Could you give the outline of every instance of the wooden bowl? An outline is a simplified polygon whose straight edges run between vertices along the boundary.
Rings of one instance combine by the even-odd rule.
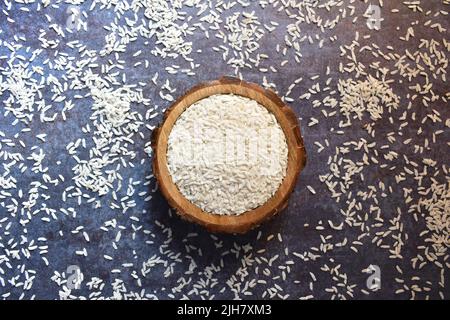
[[[205,227],[212,232],[244,233],[281,211],[287,206],[289,196],[294,188],[300,171],[304,168],[306,161],[306,153],[297,118],[294,112],[271,90],[266,90],[255,84],[245,82],[237,78],[229,77],[223,77],[218,80],[200,84],[194,87],[176,101],[165,111],[163,123],[153,131],[152,137],[153,159],[153,172],[157,179],[161,191],[171,207],[173,207],[182,218],[195,222]],[[275,195],[264,204],[254,209],[238,215],[222,215],[207,213],[185,198],[173,182],[167,166],[167,148],[169,135],[177,119],[185,109],[202,99],[215,94],[231,94],[240,95],[255,100],[274,114],[286,136],[288,151],[287,173]]]

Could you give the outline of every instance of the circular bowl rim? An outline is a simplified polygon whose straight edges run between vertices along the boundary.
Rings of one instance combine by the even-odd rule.
[[[296,184],[299,174],[306,164],[306,152],[300,130],[298,120],[294,112],[271,90],[265,89],[254,83],[246,82],[240,79],[226,76],[217,80],[201,83],[193,87],[171,105],[164,113],[164,119],[160,126],[154,129],[152,136],[153,160],[153,173],[157,179],[162,194],[181,217],[204,226],[211,232],[244,233],[260,224],[287,207],[288,199]],[[167,164],[167,150],[168,138],[175,122],[184,110],[194,103],[213,94],[236,94],[255,100],[275,115],[286,137],[288,148],[288,160],[286,174],[274,195],[261,206],[238,215],[221,215],[206,212],[185,198],[172,180]]]

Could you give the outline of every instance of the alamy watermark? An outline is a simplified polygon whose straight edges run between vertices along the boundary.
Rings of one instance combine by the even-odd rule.
[[[281,164],[280,159],[288,155],[282,153],[287,152],[287,148],[283,148],[286,144],[281,130],[272,128],[267,128],[256,130],[253,128],[248,128],[242,127],[238,129],[221,129],[210,127],[204,127],[199,124],[194,124],[194,128],[189,130],[180,128],[177,131],[176,137],[172,144],[175,156],[171,158],[171,165],[178,166],[202,166],[210,168],[224,165],[231,166],[248,165],[252,166],[257,165],[261,168],[261,174],[266,175],[278,175],[281,169]]]
[[[79,266],[77,265],[71,265],[67,267],[66,271],[67,277],[67,281],[66,285],[68,289],[73,290],[79,290],[84,279],[84,276]]]
[[[380,30],[381,26],[381,22],[384,20],[381,16],[381,10],[380,6],[376,5],[370,4],[363,16],[367,19],[366,22],[367,27],[372,30]]]
[[[377,265],[372,265],[372,264],[362,271],[365,273],[371,274],[370,275],[366,280],[366,288],[372,291],[377,291],[381,289],[381,271],[379,266]]]
[[[85,31],[87,28],[87,24],[82,18],[82,14],[81,10],[78,6],[72,5],[71,5],[67,7],[66,12],[67,17],[66,22],[66,28],[71,31],[79,31],[83,28]]]

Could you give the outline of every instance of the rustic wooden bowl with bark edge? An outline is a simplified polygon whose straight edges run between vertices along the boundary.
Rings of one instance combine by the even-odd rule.
[[[297,118],[295,114],[273,91],[264,89],[257,84],[249,83],[233,77],[223,77],[218,80],[204,83],[195,86],[177,100],[164,112],[164,119],[161,125],[153,131],[152,137],[153,161],[153,172],[158,181],[161,192],[168,202],[182,218],[200,224],[212,232],[244,233],[257,226],[282,210],[287,206],[289,197],[295,186],[299,174],[306,164],[306,153]],[[264,204],[254,209],[238,215],[218,215],[205,212],[185,198],[173,182],[167,164],[167,148],[169,135],[177,119],[185,109],[200,100],[215,94],[233,94],[243,96],[255,100],[274,114],[286,137],[288,148],[288,159],[286,175],[275,194]]]

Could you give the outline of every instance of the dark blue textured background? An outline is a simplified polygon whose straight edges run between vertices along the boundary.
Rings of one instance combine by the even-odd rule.
[[[293,256],[293,252],[303,253],[321,245],[320,234],[331,235],[336,242],[345,238],[355,240],[359,233],[354,228],[346,227],[341,231],[331,230],[320,232],[313,228],[321,221],[333,220],[337,225],[342,221],[341,204],[335,202],[316,176],[326,173],[328,157],[334,154],[334,147],[349,139],[370,138],[362,127],[354,126],[343,135],[330,134],[329,128],[338,128],[338,118],[323,119],[320,108],[313,108],[310,101],[296,99],[291,105],[300,118],[309,159],[286,210],[268,223],[245,235],[216,235],[219,240],[213,240],[210,234],[201,228],[168,215],[168,204],[157,191],[148,203],[136,194],[142,191],[150,191],[156,186],[153,179],[149,186],[137,185],[135,195],[136,207],[125,214],[107,207],[110,195],[101,198],[102,208],[94,209],[92,204],[83,203],[79,207],[75,198],[62,202],[61,192],[70,185],[75,160],[66,154],[66,145],[84,136],[89,148],[90,138],[79,129],[90,122],[92,98],[74,100],[76,107],[67,113],[67,121],[58,120],[50,125],[33,120],[30,132],[19,135],[28,147],[23,149],[19,144],[10,149],[29,157],[32,145],[42,148],[46,155],[42,166],[49,167],[52,177],[61,174],[67,181],[50,190],[39,190],[52,198],[44,202],[49,208],[76,207],[76,218],[57,212],[57,220],[41,221],[46,213],[40,212],[24,228],[19,223],[20,215],[13,217],[0,204],[0,219],[7,216],[12,223],[9,233],[5,233],[5,222],[0,228],[0,258],[8,249],[8,240],[20,241],[20,236],[27,236],[28,240],[46,237],[49,252],[44,255],[51,264],[47,267],[37,251],[32,252],[29,259],[12,260],[13,269],[3,266],[5,280],[17,275],[20,282],[24,280],[20,267],[37,272],[31,290],[26,291],[9,283],[0,288],[0,296],[10,291],[8,298],[27,298],[52,299],[59,298],[60,287],[51,279],[55,272],[64,273],[69,265],[78,265],[85,277],[81,290],[72,290],[72,295],[88,297],[91,292],[85,285],[92,277],[101,278],[105,284],[100,296],[111,297],[114,293],[112,282],[121,278],[129,298],[156,296],[165,300],[188,268],[191,255],[198,266],[191,277],[192,283],[180,293],[174,293],[174,298],[181,298],[190,292],[193,282],[208,278],[207,266],[224,264],[223,270],[211,274],[217,284],[211,287],[211,281],[205,285],[210,294],[192,294],[191,298],[234,298],[226,283],[242,266],[242,257],[251,253],[251,258],[265,256],[269,259],[279,253],[280,257],[270,268],[271,277],[262,277],[262,265],[257,278],[268,280],[267,284],[257,286],[250,297],[261,298],[264,290],[276,283],[282,287],[281,295],[289,294],[289,298],[294,299],[311,294],[316,298],[330,299],[334,293],[325,290],[335,285],[331,275],[321,270],[325,265],[340,268],[348,277],[349,285],[355,284],[354,298],[410,298],[409,293],[394,294],[401,286],[394,278],[409,279],[416,275],[437,282],[439,276],[433,266],[413,271],[409,259],[417,254],[417,245],[422,241],[418,235],[424,226],[415,222],[410,215],[404,214],[402,219],[409,238],[403,250],[404,261],[389,259],[387,251],[379,248],[366,237],[357,254],[348,247],[336,248],[313,261],[303,261]],[[339,45],[350,44],[356,31],[372,35],[371,43],[394,45],[399,52],[410,44],[397,41],[411,21],[418,20],[420,25],[415,28],[417,37],[427,37],[428,33],[436,35],[434,30],[419,27],[428,19],[424,15],[414,14],[406,8],[388,2],[383,9],[383,26],[380,32],[367,30],[361,17],[356,25],[347,20],[339,24],[329,35],[338,34],[338,40],[333,43],[327,42],[320,51],[317,45],[302,45],[302,64],[291,63],[277,73],[266,74],[270,81],[276,84],[279,93],[283,94],[294,80],[300,76],[304,78],[291,95],[296,98],[314,83],[309,77],[319,74],[324,82],[327,64],[332,68],[330,76],[335,79],[348,77],[338,73],[339,61],[347,62],[339,53]],[[210,47],[221,44],[219,39],[206,40],[202,33],[186,37],[193,42],[194,51],[202,48],[203,54],[192,53],[193,60],[200,65],[194,76],[164,74],[164,68],[173,64],[186,65],[182,58],[164,59],[151,55],[153,40],[146,45],[141,37],[131,43],[120,56],[126,63],[127,85],[141,81],[148,83],[143,89],[144,95],[162,110],[170,104],[160,99],[158,92],[165,80],[169,79],[177,97],[197,83],[233,73],[233,69],[221,60],[220,53],[213,53]],[[9,23],[3,15],[0,20],[0,39],[12,41],[14,35],[26,37],[26,46],[36,49],[40,47],[39,28],[47,30],[47,37],[61,40],[59,49],[80,60],[78,52],[63,44],[77,39],[93,50],[101,50],[108,31],[102,28],[115,19],[111,9],[89,12],[87,3],[79,6],[88,13],[87,22],[88,30],[70,33],[63,38],[49,31],[44,12],[49,14],[59,25],[64,25],[67,17],[65,4],[39,12],[23,12],[18,4],[8,13],[17,22]],[[135,136],[133,149],[137,151],[137,159],[132,160],[135,168],[122,168],[120,172],[124,180],[141,180],[151,174],[150,159],[143,149],[152,132],[141,126],[145,139]],[[174,264],[174,272],[168,279],[163,276],[164,266],[156,265],[139,286],[131,275],[134,270],[139,273],[142,263],[154,255],[165,257],[169,264],[173,261],[163,253],[164,249],[180,255],[181,261]],[[281,28],[260,40],[261,52],[270,53],[270,63],[277,66],[285,58],[275,52],[275,44],[282,42],[285,29]],[[371,264],[379,265],[382,272],[382,289],[368,295],[362,294],[367,276],[361,271]],[[448,129],[442,124],[422,124],[425,133],[436,125],[445,130],[442,146],[436,145],[427,152],[428,156],[448,166]],[[397,205],[405,209],[403,193],[400,188],[380,203],[385,220],[395,217]],[[13,167],[10,173],[18,178],[18,186],[26,194],[32,181],[41,180],[41,175],[31,172],[32,162],[26,159],[28,170],[23,173]],[[15,117],[0,115],[0,130],[12,139],[24,127],[19,124],[12,126]],[[263,21],[286,21],[285,15],[268,8],[263,10],[255,3],[245,10],[255,9]],[[397,188],[389,170],[365,171],[366,181],[382,181]],[[32,63],[59,78],[63,73],[51,70],[43,62],[54,57],[56,49],[46,49]],[[99,228],[112,218],[123,228],[117,251],[112,246],[118,228],[106,233]],[[411,152],[411,147],[398,141],[394,148],[400,155],[407,154],[410,159],[421,163],[421,157]],[[269,279],[274,275],[281,275],[280,262],[295,260],[285,281]],[[265,74],[246,68],[241,70],[245,80],[260,83]],[[395,82],[392,86],[405,105],[408,91],[405,83]],[[384,137],[383,133],[393,130],[384,118],[377,126],[377,137]],[[330,140],[331,147],[318,154],[313,141]],[[445,117],[449,116],[448,107],[441,100],[433,106]],[[412,123],[402,131],[414,139],[419,124]],[[81,235],[70,232],[81,225],[91,238],[88,244]],[[421,5],[434,11],[443,6],[439,2],[426,1]],[[134,63],[145,59],[150,60],[151,68],[132,67]],[[374,59],[370,54],[362,54],[358,58],[368,65]],[[442,95],[449,89],[447,84],[438,84],[434,89]],[[358,1],[354,4],[358,13],[363,13],[367,5]],[[320,119],[320,124],[307,128],[310,116]],[[425,114],[418,100],[412,105],[419,115]],[[156,71],[161,71],[157,87],[150,80]],[[311,272],[317,277],[313,292],[309,288]],[[305,33],[314,35],[318,28],[304,25]],[[145,115],[146,106],[133,104],[133,109]],[[433,286],[429,297],[438,298],[439,287]],[[88,257],[75,255],[75,250],[87,249]],[[68,91],[64,95],[87,94],[86,90]],[[390,14],[390,7],[401,7],[401,14]],[[47,133],[47,142],[43,143],[35,135]],[[0,46],[0,56],[11,53],[5,46]],[[147,123],[155,125],[162,121],[160,115]],[[312,195],[305,185],[312,185],[318,194]],[[143,225],[132,239],[133,226]],[[42,91],[47,99],[53,95],[45,87]],[[7,68],[6,59],[0,59],[0,68]],[[62,104],[55,104],[50,113],[62,108]],[[351,188],[355,191],[364,186],[359,182]],[[395,265],[401,266],[405,274],[400,275]],[[441,19],[442,26],[449,27],[448,20]],[[104,254],[114,257],[112,262],[103,258]],[[143,53],[138,57],[132,57],[139,48]],[[135,265],[130,268],[120,266],[129,262]],[[130,215],[138,217],[140,222],[131,221]],[[121,269],[121,274],[111,273],[112,269]],[[266,240],[269,234],[276,235],[271,241]],[[396,25],[405,25],[401,31],[396,30]],[[222,247],[218,249],[213,243],[222,242]],[[244,246],[248,244],[252,247],[247,253]],[[436,177],[442,181],[449,180],[443,176]],[[30,57],[22,48],[19,53]],[[293,62],[293,55],[291,51],[288,58]],[[289,247],[289,257],[283,252]],[[278,232],[282,237],[282,243],[277,238]],[[158,226],[155,221],[161,222],[165,227]],[[395,115],[402,115],[402,107]],[[265,254],[256,252],[265,248]],[[193,237],[187,237],[191,233],[198,233]],[[247,270],[254,272],[254,265]],[[80,159],[88,156],[80,153]],[[0,101],[7,97],[5,92]],[[144,234],[143,229],[152,233]],[[263,234],[257,239],[258,232]]]

